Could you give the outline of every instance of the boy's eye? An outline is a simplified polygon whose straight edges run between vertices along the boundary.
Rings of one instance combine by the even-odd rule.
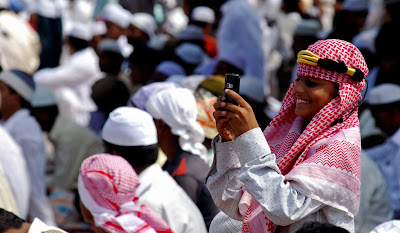
[[[317,83],[310,80],[306,80],[306,85],[312,87],[317,85]]]

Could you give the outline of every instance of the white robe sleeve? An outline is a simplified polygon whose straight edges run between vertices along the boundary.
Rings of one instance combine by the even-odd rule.
[[[225,212],[228,216],[237,220],[242,220],[243,218],[238,209],[238,204],[243,193],[241,188],[243,184],[246,189],[260,204],[267,217],[277,225],[284,226],[289,225],[300,220],[322,208],[325,204],[307,197],[294,189],[290,182],[286,182],[275,162],[275,155],[271,153],[270,149],[260,128],[256,128],[245,133],[233,141],[222,143],[217,142],[218,138],[214,139],[213,143],[215,155],[214,162],[210,170],[206,183],[215,202],[218,207]]]

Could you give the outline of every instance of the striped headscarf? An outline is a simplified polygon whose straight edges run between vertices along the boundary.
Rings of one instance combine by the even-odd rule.
[[[162,218],[155,213],[148,207],[144,205],[137,205],[138,199],[136,192],[139,185],[139,180],[137,175],[129,163],[123,157],[106,154],[96,154],[84,160],[81,166],[80,173],[78,180],[78,191],[83,205],[89,210],[93,217],[96,226],[110,233],[153,233],[157,232],[162,233],[172,233],[172,231]]]
[[[322,79],[339,84],[339,95],[323,107],[312,119],[302,132],[304,119],[295,115],[295,99],[293,91],[297,81],[293,82],[284,98],[281,110],[264,131],[265,136],[272,151],[276,156],[277,165],[284,176],[299,191],[306,196],[317,200],[327,205],[332,206],[353,216],[358,212],[360,192],[360,158],[361,148],[357,110],[352,111],[361,99],[365,81],[357,82],[352,80],[349,75],[324,69],[319,66],[315,66],[303,63],[299,63],[297,75]],[[325,59],[329,59],[338,62],[343,62],[347,67],[360,69],[363,73],[365,78],[368,74],[368,68],[360,51],[353,44],[340,40],[321,40],[309,46],[307,50]],[[277,226],[269,220],[257,201],[251,198],[250,205],[244,219],[242,232],[274,232]],[[249,195],[246,190],[242,198],[245,199]],[[337,118],[342,120],[335,124]]]

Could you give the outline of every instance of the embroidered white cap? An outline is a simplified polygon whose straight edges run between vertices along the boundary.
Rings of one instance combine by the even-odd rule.
[[[131,18],[130,23],[145,33],[150,37],[152,37],[156,34],[157,26],[156,22],[153,16],[147,13],[140,12],[132,15]]]
[[[191,14],[191,18],[192,20],[206,23],[213,24],[215,21],[215,15],[214,11],[210,8],[205,6],[199,6],[194,8]]]
[[[368,96],[367,102],[371,105],[381,105],[388,104],[400,101],[400,85],[398,85],[390,83],[385,83],[377,86],[372,89]]]
[[[126,28],[129,26],[131,13],[123,8],[122,6],[116,3],[108,3],[104,8],[102,12],[102,15],[105,21],[109,21],[114,23],[118,25],[118,26],[122,28]]]
[[[152,145],[157,143],[157,133],[155,125],[152,116],[146,112],[137,108],[133,107],[120,107],[111,112],[102,130],[102,139],[106,141],[115,145],[124,146],[145,146]]]
[[[74,23],[71,28],[68,34],[69,36],[84,40],[86,41],[90,41],[92,38],[92,34],[90,29],[88,25],[81,23]]]

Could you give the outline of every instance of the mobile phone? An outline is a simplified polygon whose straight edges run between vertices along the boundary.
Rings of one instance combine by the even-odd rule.
[[[224,90],[227,89],[230,89],[234,91],[239,94],[240,81],[240,77],[239,74],[230,73],[226,73],[225,76],[225,85]],[[236,101],[231,97],[225,93],[225,90],[223,94],[224,97],[226,97],[226,102],[228,102],[238,105]]]

